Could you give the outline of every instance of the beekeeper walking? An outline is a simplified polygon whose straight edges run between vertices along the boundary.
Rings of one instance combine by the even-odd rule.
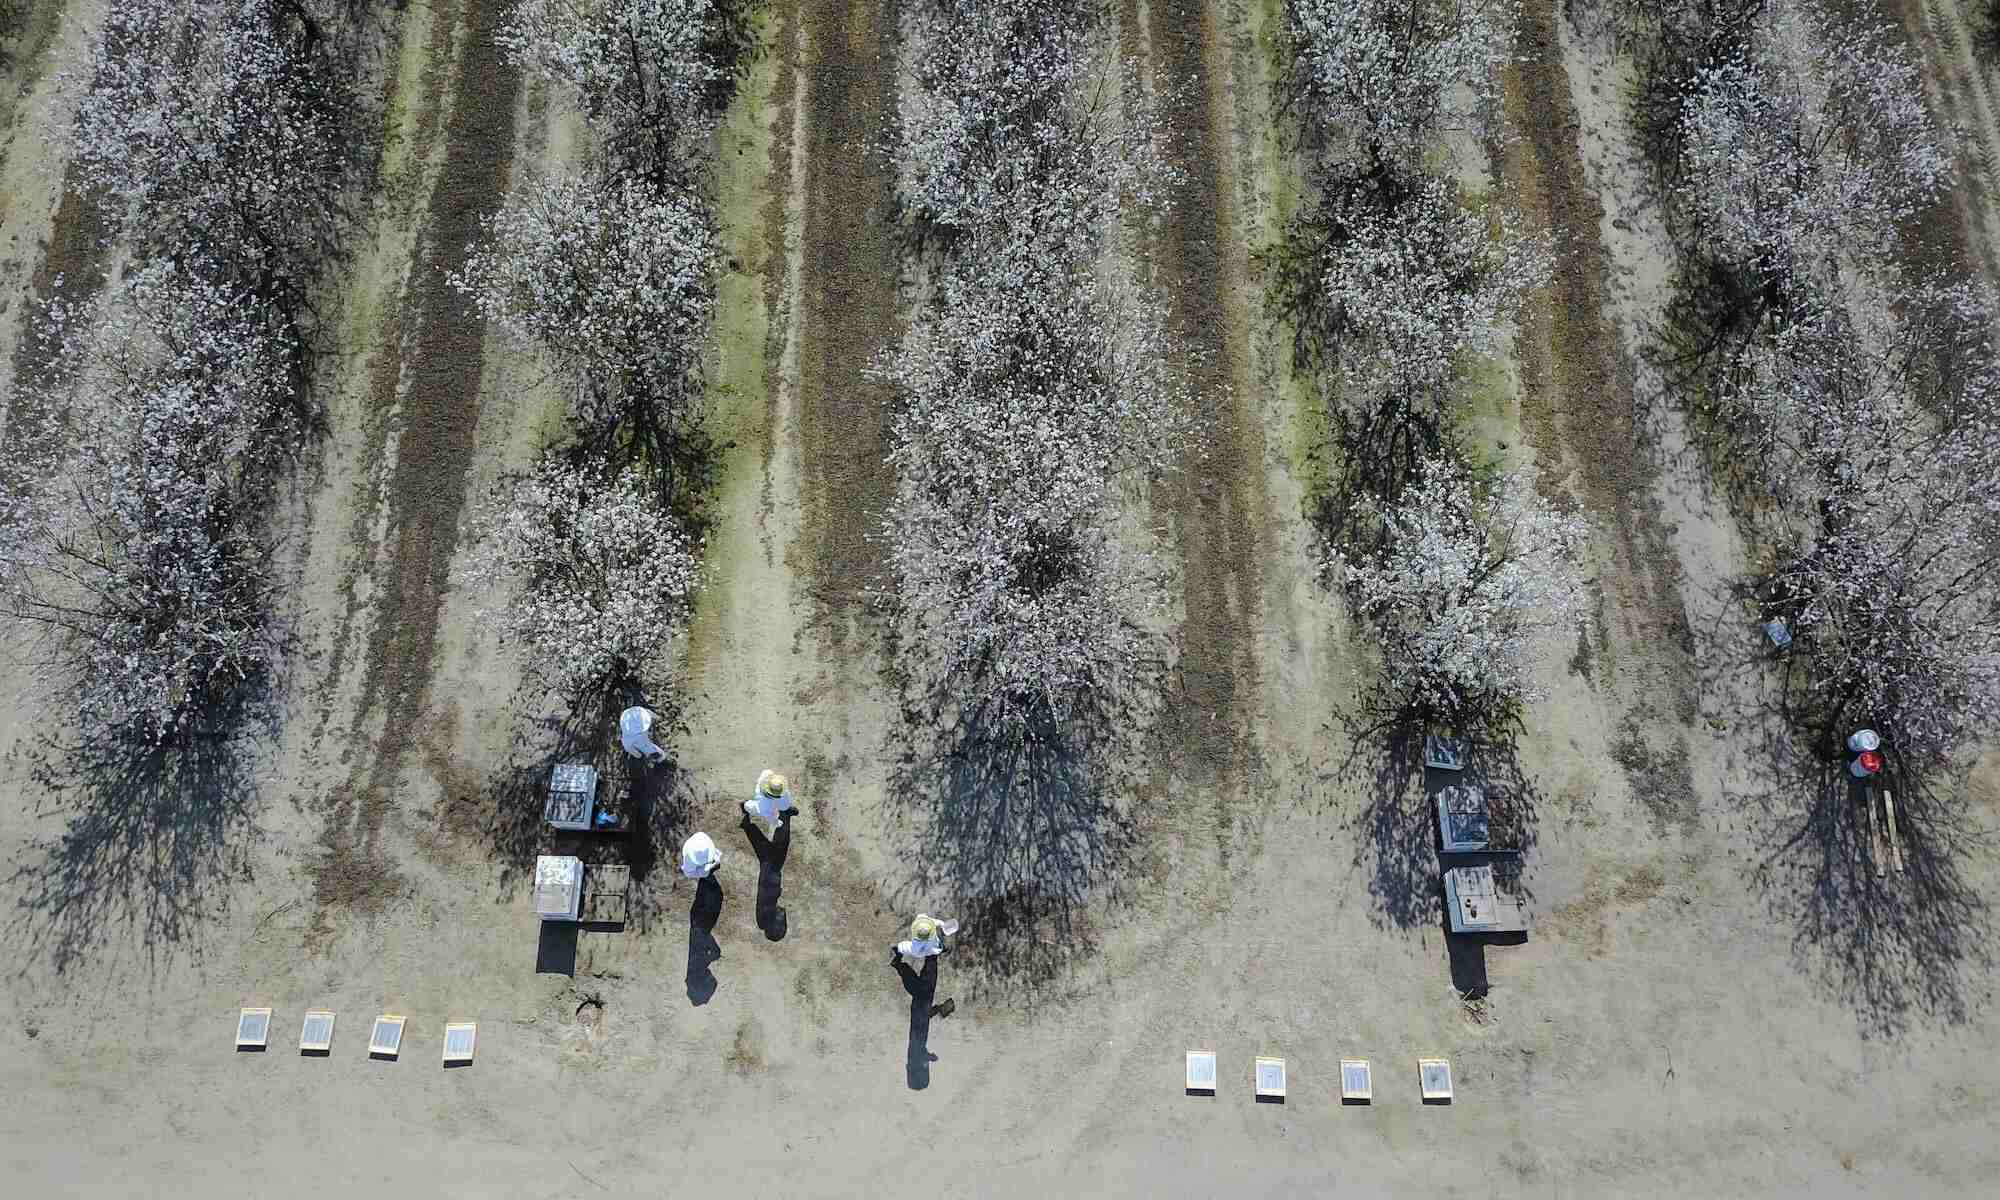
[[[657,720],[657,714],[649,708],[635,705],[624,710],[620,717],[621,744],[629,756],[644,758],[655,764],[666,761],[668,754],[649,737],[649,730]]]
[[[680,868],[683,874],[691,879],[699,880],[708,878],[719,866],[723,856],[707,833],[697,831],[686,840],[681,851]]]
[[[893,948],[899,959],[915,967],[921,967],[924,960],[937,956],[945,951],[944,939],[958,931],[959,923],[954,919],[940,919],[921,913],[912,921],[909,939],[897,942]]]
[[[796,810],[796,805],[783,775],[767,769],[760,774],[752,798],[742,803],[746,818],[756,820],[764,826],[767,837],[774,837],[777,830],[784,822],[784,813]]]

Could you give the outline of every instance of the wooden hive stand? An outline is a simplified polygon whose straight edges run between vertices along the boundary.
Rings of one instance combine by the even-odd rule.
[[[583,891],[578,920],[583,924],[623,925],[627,918],[631,872],[629,866],[612,864],[592,864],[585,869]]]

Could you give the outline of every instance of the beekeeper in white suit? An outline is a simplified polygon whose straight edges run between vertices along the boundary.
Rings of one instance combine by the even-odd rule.
[[[626,753],[631,756],[645,758],[656,764],[666,761],[667,753],[649,737],[649,730],[657,720],[657,714],[649,708],[635,705],[624,710],[620,718],[621,742]]]
[[[941,954],[945,948],[943,939],[958,932],[959,924],[955,919],[939,919],[920,913],[912,922],[909,938],[895,944],[894,949],[901,959],[920,969],[924,960]]]
[[[784,776],[766,768],[759,776],[752,798],[742,804],[747,818],[756,820],[764,826],[767,837],[774,837],[777,830],[784,822],[783,813],[795,811],[796,805]]]
[[[686,840],[681,852],[680,869],[687,878],[698,880],[706,878],[718,868],[722,858],[721,853],[707,833],[697,831]]]

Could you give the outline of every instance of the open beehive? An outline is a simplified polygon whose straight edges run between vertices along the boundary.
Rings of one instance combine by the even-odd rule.
[[[595,768],[585,764],[560,764],[553,768],[544,813],[547,824],[558,829],[580,831],[590,829],[599,773]]]

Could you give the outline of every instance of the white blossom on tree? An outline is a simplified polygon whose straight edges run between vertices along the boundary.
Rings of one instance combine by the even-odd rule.
[[[1432,176],[1378,177],[1330,181],[1317,207],[1303,216],[1295,227],[1294,245],[1307,250],[1306,310],[1314,334],[1331,345],[1335,370],[1356,393],[1371,397],[1382,388],[1422,391],[1456,376],[1468,358],[1493,353],[1527,293],[1547,282],[1551,263],[1545,242],[1525,235],[1503,216],[1490,217],[1463,207],[1450,183]]]
[[[1356,611],[1370,622],[1382,641],[1385,687],[1392,708],[1457,719],[1492,713],[1513,704],[1542,698],[1534,680],[1536,658],[1549,636],[1572,629],[1586,599],[1576,560],[1588,531],[1580,518],[1556,513],[1536,496],[1528,474],[1508,474],[1486,486],[1450,458],[1436,457],[1383,513],[1384,540],[1371,551],[1334,550],[1324,568],[1344,585]]]
[[[934,302],[919,315],[877,372],[899,391],[891,460],[899,480],[887,523],[899,598],[931,656],[940,688],[993,717],[1017,721],[1038,712],[1065,718],[1079,693],[1110,687],[1131,668],[1139,648],[1138,621],[1158,603],[1149,562],[1122,550],[1107,529],[1118,480],[1137,471],[1171,466],[1185,440],[1190,402],[1171,364],[1175,349],[1156,308],[1135,294],[1037,254],[1034,242],[982,237],[944,273]]]
[[[1924,476],[1921,490],[1871,494],[1850,504],[1838,520],[1787,548],[1771,580],[1774,613],[1784,616],[1793,632],[1794,661],[1802,666],[1807,709],[1830,736],[1861,725],[1878,730],[1907,766],[1937,766],[1987,735],[2000,715],[2000,624],[1992,582],[2000,566],[1991,527],[1997,506],[1991,474],[1979,477],[1939,473]],[[1992,472],[1996,466],[1991,426],[1979,431],[1977,450],[1947,447]]]
[[[1990,328],[1996,314],[1990,297],[1972,285],[1929,282],[1898,291],[1883,291],[1854,280],[1839,302],[1809,293],[1775,316],[1763,334],[1740,350],[1716,390],[1720,413],[1757,462],[1757,479],[1782,512],[1842,503],[1859,492],[1862,475],[1906,486],[1944,461],[1939,439],[1951,439],[1961,422],[1992,411],[2000,390],[1991,353]]]
[[[1103,0],[924,0],[905,9],[901,22],[914,84],[898,92],[898,115],[890,146],[904,208],[939,230],[972,230],[1006,212],[1033,209],[1038,227],[1063,233],[1081,246],[1094,246],[1121,205],[1133,211],[1157,210],[1165,205],[1164,189],[1178,178],[1160,152],[1167,136],[1156,105],[1143,94],[1134,66],[1111,61],[1099,43],[1105,19]]]
[[[596,123],[614,160],[629,165],[658,184],[688,182],[694,158],[693,141],[707,134],[720,88],[734,75],[734,45],[747,35],[733,0],[521,0],[497,39],[509,61],[574,88],[584,111]]]
[[[82,61],[62,69],[58,79],[75,117],[56,120],[49,133],[69,154],[79,177],[106,198],[106,207],[145,251],[189,255],[266,295],[297,304],[316,266],[332,248],[342,193],[357,175],[345,76],[331,61],[313,6],[300,0],[142,0],[112,5]]]
[[[0,493],[0,555],[7,615],[46,635],[41,646],[72,688],[67,701],[89,737],[129,733],[150,744],[179,740],[268,670],[276,655],[269,624],[271,546],[261,527],[270,482],[301,445],[305,405],[296,390],[290,327],[270,303],[159,262],[113,284],[98,307],[57,299],[45,312],[42,328],[54,367],[20,387],[4,450],[6,486]]]
[[[596,465],[579,466],[553,455],[535,473],[496,495],[473,517],[475,545],[462,569],[469,585],[502,591],[504,602],[480,615],[505,637],[521,644],[530,671],[559,693],[571,696],[638,676],[661,647],[683,630],[699,580],[698,549],[637,473],[629,470],[611,479]]]
[[[1774,0],[1755,23],[1742,53],[1696,71],[1682,113],[1682,174],[1674,195],[1695,220],[1703,246],[1757,269],[1768,279],[1805,271],[1831,280],[1845,259],[1885,252],[1899,222],[1916,212],[1949,180],[1950,158],[1924,106],[1922,83],[1904,53],[1867,30],[1839,25],[1811,0]]]
[[[902,208],[926,232],[947,233],[927,268],[922,300],[898,347],[879,358],[876,373],[897,391],[892,458],[898,484],[885,523],[898,605],[928,694],[991,731],[1059,728],[1094,699],[1115,693],[1144,652],[1141,621],[1161,603],[1154,562],[1122,548],[1112,533],[1121,481],[1177,462],[1190,428],[1184,361],[1152,296],[1111,281],[1100,265],[1118,219],[1162,208],[1173,173],[1160,153],[1164,133],[1133,72],[1107,52],[1103,4],[1094,1],[921,0],[902,12],[913,85],[904,88],[891,140]]]
[[[1307,130],[1316,141],[1354,148],[1369,166],[1418,165],[1439,146],[1438,135],[1463,123],[1454,117],[1453,104],[1467,103],[1473,115],[1490,106],[1497,94],[1499,68],[1510,60],[1508,45],[1519,17],[1516,0],[1285,0],[1286,29],[1291,45],[1291,92]]]
[[[715,234],[707,210],[681,193],[658,194],[636,179],[602,181],[567,175],[532,182],[488,221],[488,236],[451,280],[491,321],[539,347],[560,368],[575,376],[575,415],[587,428],[600,429],[617,423],[634,403],[658,407],[654,415],[670,428],[698,389],[703,346],[714,305]]]
[[[1910,761],[1941,760],[1992,719],[2000,704],[2000,430],[1994,415],[2000,375],[1992,354],[1993,300],[1969,284],[1914,287],[1893,304],[1807,306],[1787,314],[1777,329],[1744,352],[1723,400],[1759,465],[1758,477],[1778,504],[1762,511],[1765,540],[1778,550],[1767,584],[1769,611],[1788,620],[1811,709],[1832,727],[1859,722],[1881,730]]]

